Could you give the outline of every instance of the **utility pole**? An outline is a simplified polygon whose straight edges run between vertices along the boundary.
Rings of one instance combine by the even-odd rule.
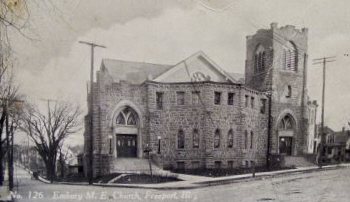
[[[80,41],[78,42],[87,45],[89,45],[91,48],[91,61],[90,80],[90,104],[89,109],[90,127],[90,149],[89,154],[90,152],[89,167],[90,167],[89,172],[89,184],[91,185],[93,182],[93,89],[92,91],[93,85],[93,80],[94,62],[94,49],[95,47],[106,48],[105,46],[96,44],[94,43],[82,41]]]
[[[324,155],[325,144],[324,117],[325,96],[325,91],[326,73],[326,64],[330,62],[334,62],[335,61],[334,58],[336,57],[322,57],[324,58],[319,58],[312,60],[314,61],[313,65],[319,64],[323,64],[323,77],[322,96],[322,102],[321,121],[321,135],[320,146],[318,149],[318,159],[317,159],[319,168],[322,168],[322,163]]]
[[[57,102],[58,100],[51,99],[47,99],[41,98],[41,100],[46,101],[47,101],[48,115],[48,121],[49,123],[48,128],[51,133],[50,126],[51,128],[51,115],[50,106],[50,102]]]
[[[55,135],[50,133],[52,133],[51,130],[51,117],[52,119],[51,115],[50,102],[52,101],[56,102],[58,100],[48,99],[41,98],[41,100],[47,101],[48,115],[48,134],[47,134],[48,136],[53,135],[53,136]],[[46,174],[49,176],[51,184],[52,183],[53,183],[54,178],[56,178],[55,176],[55,172],[54,174],[51,170],[49,175],[49,173]]]

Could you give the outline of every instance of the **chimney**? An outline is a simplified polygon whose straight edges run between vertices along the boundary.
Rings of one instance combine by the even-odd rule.
[[[278,29],[278,23],[274,22],[270,24],[272,30],[273,29]]]

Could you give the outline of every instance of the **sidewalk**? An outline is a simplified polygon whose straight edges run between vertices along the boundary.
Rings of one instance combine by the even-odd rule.
[[[302,167],[294,169],[289,170],[285,170],[266,172],[256,173],[254,179],[251,174],[246,174],[213,178],[211,177],[198,176],[192,175],[178,174],[178,178],[184,180],[182,181],[171,182],[156,184],[114,184],[98,183],[94,183],[95,186],[110,187],[138,188],[149,189],[169,190],[176,189],[191,189],[218,185],[249,181],[264,179],[279,176],[297,174],[311,172],[321,171],[335,169],[339,168],[350,167],[350,163],[345,163],[347,164],[343,164],[323,166],[321,170],[318,166],[308,167]],[[88,183],[74,183],[62,182],[58,184],[83,185],[88,186]],[[42,181],[46,183],[48,182]]]

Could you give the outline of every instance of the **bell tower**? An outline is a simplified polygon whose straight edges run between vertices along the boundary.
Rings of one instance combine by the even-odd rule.
[[[302,152],[305,145],[307,135],[306,132],[305,118],[307,91],[306,87],[307,77],[307,48],[308,29],[304,28],[300,30],[291,25],[287,25],[279,28],[276,23],[272,23],[270,29],[260,29],[252,36],[247,36],[246,46],[247,44],[245,75],[246,86],[259,91],[267,91],[271,92],[271,115],[272,119],[271,144],[271,153],[282,153],[286,152],[290,155],[297,155]],[[288,119],[288,127],[284,124]],[[288,139],[288,143],[284,142]]]

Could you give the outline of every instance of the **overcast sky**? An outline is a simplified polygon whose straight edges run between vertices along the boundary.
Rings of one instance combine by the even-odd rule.
[[[200,50],[204,51],[207,55],[224,69],[230,72],[244,73],[246,35],[253,35],[259,28],[269,28],[271,22],[277,22],[280,27],[287,24],[294,25],[300,29],[304,27],[309,28],[309,43],[308,90],[311,98],[321,103],[322,67],[313,65],[311,59],[326,56],[337,56],[336,61],[329,64],[327,71],[325,123],[335,130],[339,130],[346,125],[346,118],[350,118],[350,82],[348,78],[350,74],[350,57],[343,56],[350,53],[350,1],[346,0],[330,1],[326,0],[174,0],[44,0],[28,5],[31,12],[28,29],[24,32],[36,40],[29,40],[14,32],[12,34],[12,43],[16,59],[16,79],[20,84],[22,93],[26,95],[30,101],[42,105],[46,104],[41,99],[51,99],[70,100],[80,104],[86,111],[86,84],[89,79],[90,63],[90,50],[88,46],[78,43],[79,39],[107,46],[107,49],[95,49],[95,70],[99,68],[102,58],[165,64],[174,64]],[[83,144],[82,132],[71,137],[74,143]]]

